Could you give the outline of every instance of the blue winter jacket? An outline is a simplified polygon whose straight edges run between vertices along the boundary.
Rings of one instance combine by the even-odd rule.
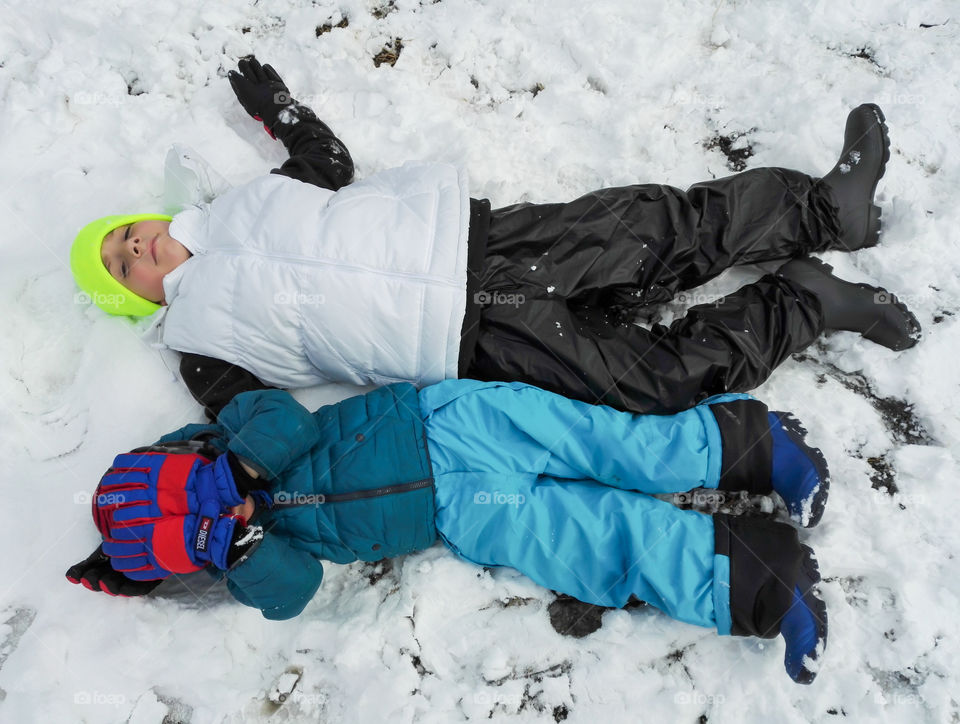
[[[309,412],[281,389],[240,393],[221,411],[216,424],[186,426],[161,438],[161,442],[204,438],[220,452],[229,449],[263,476],[266,490],[278,505],[260,511],[253,521],[266,531],[258,547],[226,573],[228,589],[240,602],[260,609],[267,619],[287,619],[299,614],[319,588],[323,574],[321,559],[343,564],[358,560],[373,561],[427,548],[436,541],[433,479],[417,392],[411,384],[395,384]]]

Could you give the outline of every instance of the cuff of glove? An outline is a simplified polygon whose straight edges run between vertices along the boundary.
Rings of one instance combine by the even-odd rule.
[[[235,532],[238,528],[242,528],[246,522],[241,516],[222,515],[216,504],[211,501],[201,505],[200,511],[195,517],[191,547],[191,559],[201,567],[209,563],[219,569],[224,570],[228,568],[228,555]]]
[[[238,504],[242,504],[245,499],[253,490],[264,489],[264,481],[258,478],[254,478],[245,470],[238,457],[231,450],[224,454],[237,491],[241,500]]]
[[[263,124],[265,129],[271,137],[277,139],[277,133],[284,126],[292,126],[303,120],[319,120],[311,108],[300,103],[288,95],[277,94],[276,98],[281,99],[285,98],[287,102],[278,102],[272,107],[269,116],[263,115],[259,119]]]

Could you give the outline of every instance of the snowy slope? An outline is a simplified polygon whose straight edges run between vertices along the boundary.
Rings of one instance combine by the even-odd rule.
[[[0,241],[0,449],[6,516],[0,538],[0,720],[13,722],[502,721],[957,721],[959,716],[960,542],[955,489],[960,473],[960,261],[957,246],[960,136],[960,6],[955,2],[686,2],[411,0],[226,0],[216,3],[120,0],[0,2],[0,211],[7,230]],[[727,638],[671,620],[648,607],[604,613],[601,629],[580,640],[555,632],[547,611],[555,596],[510,570],[476,570],[438,547],[384,566],[329,566],[322,590],[298,620],[271,624],[202,574],[149,600],[113,600],[65,583],[62,572],[96,545],[88,495],[115,452],[146,443],[202,413],[129,321],[108,318],[78,299],[67,266],[68,245],[79,226],[98,215],[159,208],[164,153],[174,141],[191,145],[234,184],[278,166],[285,154],[237,105],[223,74],[250,51],[277,67],[297,98],[313,106],[349,146],[361,176],[416,158],[456,161],[468,167],[473,194],[498,204],[569,199],[600,186],[649,181],[682,185],[731,172],[732,164],[789,166],[818,176],[834,164],[847,110],[865,100],[882,104],[891,131],[892,157],[878,191],[886,228],[879,248],[823,255],[845,277],[885,285],[901,294],[925,326],[920,346],[898,355],[840,333],[783,366],[757,394],[774,409],[794,409],[830,460],[834,483],[823,524],[802,537],[818,551],[832,629],[822,672],[812,687],[796,687],[782,671],[782,642]],[[705,291],[720,295],[759,274],[755,268],[726,274]],[[299,394],[313,405],[341,398],[352,390],[337,388]],[[280,709],[269,700],[273,686],[288,687],[302,673]]]

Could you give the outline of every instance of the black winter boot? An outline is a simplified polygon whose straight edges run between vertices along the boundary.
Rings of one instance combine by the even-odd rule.
[[[876,245],[879,241],[880,223],[880,210],[873,202],[876,185],[883,175],[890,155],[888,134],[884,115],[876,104],[863,104],[849,113],[846,124],[843,150],[835,167],[819,181],[819,185],[829,190],[833,202],[837,208],[841,231],[841,237],[827,248],[851,251]]]
[[[921,328],[917,319],[902,302],[883,288],[848,282],[834,276],[830,265],[811,257],[802,257],[788,262],[777,270],[776,275],[792,282],[815,295],[820,302],[826,330],[857,331],[865,338],[890,349],[898,351],[913,347],[920,338]]]

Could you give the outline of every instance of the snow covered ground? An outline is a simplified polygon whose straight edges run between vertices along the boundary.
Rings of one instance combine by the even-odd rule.
[[[960,721],[960,578],[956,483],[960,476],[960,256],[956,239],[960,221],[960,6],[955,2],[668,2],[473,0],[225,0],[215,3],[120,0],[0,0],[0,279],[0,454],[5,514],[0,540],[0,720],[11,722],[463,721]],[[727,638],[672,620],[648,607],[604,613],[601,628],[581,640],[556,633],[547,610],[555,596],[509,570],[484,571],[462,563],[439,546],[386,566],[328,566],[325,584],[301,617],[269,623],[201,575],[146,600],[116,600],[67,584],[62,572],[96,546],[88,496],[114,453],[145,443],[201,415],[164,360],[127,320],[107,317],[77,298],[66,259],[76,229],[98,215],[160,208],[165,150],[175,141],[194,147],[233,184],[278,166],[285,154],[238,105],[223,75],[250,51],[279,70],[297,98],[312,106],[346,142],[361,176],[414,159],[447,159],[468,167],[474,195],[498,204],[569,199],[600,186],[652,181],[683,186],[745,166],[783,165],[819,175],[834,164],[847,110],[866,100],[882,105],[890,128],[893,154],[878,192],[886,223],[881,246],[853,254],[823,255],[846,278],[886,285],[908,302],[925,328],[921,345],[899,355],[839,333],[783,366],[757,394],[775,409],[794,409],[830,460],[834,484],[823,524],[802,536],[819,554],[831,629],[822,671],[812,687],[795,686],[782,671],[782,642]],[[726,274],[706,291],[719,295],[760,274],[756,269]],[[299,394],[313,405],[341,398],[352,391],[342,387]],[[287,689],[300,673],[294,690],[278,709],[274,686]]]

